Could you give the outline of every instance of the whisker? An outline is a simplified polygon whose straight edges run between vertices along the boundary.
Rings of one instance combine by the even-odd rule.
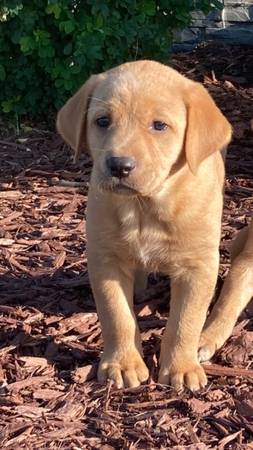
[[[137,196],[136,198],[138,206],[139,206],[140,211],[144,212],[143,206],[140,198]]]

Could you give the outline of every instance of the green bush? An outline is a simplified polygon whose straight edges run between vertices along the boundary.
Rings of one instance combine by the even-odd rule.
[[[47,112],[51,108],[58,108],[83,82],[90,74],[102,71],[122,62],[140,58],[151,58],[163,61],[167,60],[173,30],[183,28],[190,24],[190,12],[197,9],[207,12],[214,6],[220,7],[220,0],[110,0],[1,0],[0,11],[0,107],[3,112],[13,112],[17,114],[28,113],[32,116]]]

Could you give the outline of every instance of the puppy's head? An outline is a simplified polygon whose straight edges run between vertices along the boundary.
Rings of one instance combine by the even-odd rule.
[[[199,84],[187,79],[171,68],[153,61],[139,61],[124,64],[102,74],[91,77],[81,88],[63,107],[58,114],[57,123],[58,130],[66,141],[75,151],[76,159],[82,150],[90,150],[94,163],[92,180],[102,189],[120,194],[137,195],[150,195],[161,188],[178,161],[188,165],[193,174],[196,174],[202,161],[215,152],[220,150],[228,144],[231,136],[231,127],[206,90]]]

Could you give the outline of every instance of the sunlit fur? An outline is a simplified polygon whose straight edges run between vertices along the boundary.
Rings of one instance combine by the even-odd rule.
[[[249,227],[245,227],[238,234],[236,238],[232,243],[231,252],[232,265],[228,275],[225,281],[220,295],[205,325],[200,341],[199,357],[201,361],[209,360],[213,355],[217,349],[221,347],[231,334],[234,326],[239,315],[253,296],[253,220]]]

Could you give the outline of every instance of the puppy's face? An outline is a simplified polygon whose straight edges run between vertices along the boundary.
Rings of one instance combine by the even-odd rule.
[[[57,123],[59,131],[78,154],[83,147],[88,148],[93,158],[94,164],[92,178],[92,182],[97,184],[100,189],[120,194],[145,196],[161,189],[165,181],[170,175],[176,162],[187,163],[194,174],[196,173],[200,162],[213,152],[221,149],[230,139],[230,126],[207,92],[202,86],[187,79],[171,68],[152,61],[140,61],[124,64],[103,74],[91,77],[85,84],[67,103],[59,113]]]
[[[94,91],[89,107],[87,118],[87,143],[94,161],[93,181],[97,183],[101,189],[108,190],[118,193],[132,195],[136,193],[143,195],[148,195],[159,188],[168,176],[173,165],[177,160],[183,147],[187,116],[186,108],[179,91],[175,92],[175,86],[170,88],[167,78],[160,75],[155,84],[150,72],[133,71],[130,65],[128,69],[111,73],[108,78],[100,83]]]

